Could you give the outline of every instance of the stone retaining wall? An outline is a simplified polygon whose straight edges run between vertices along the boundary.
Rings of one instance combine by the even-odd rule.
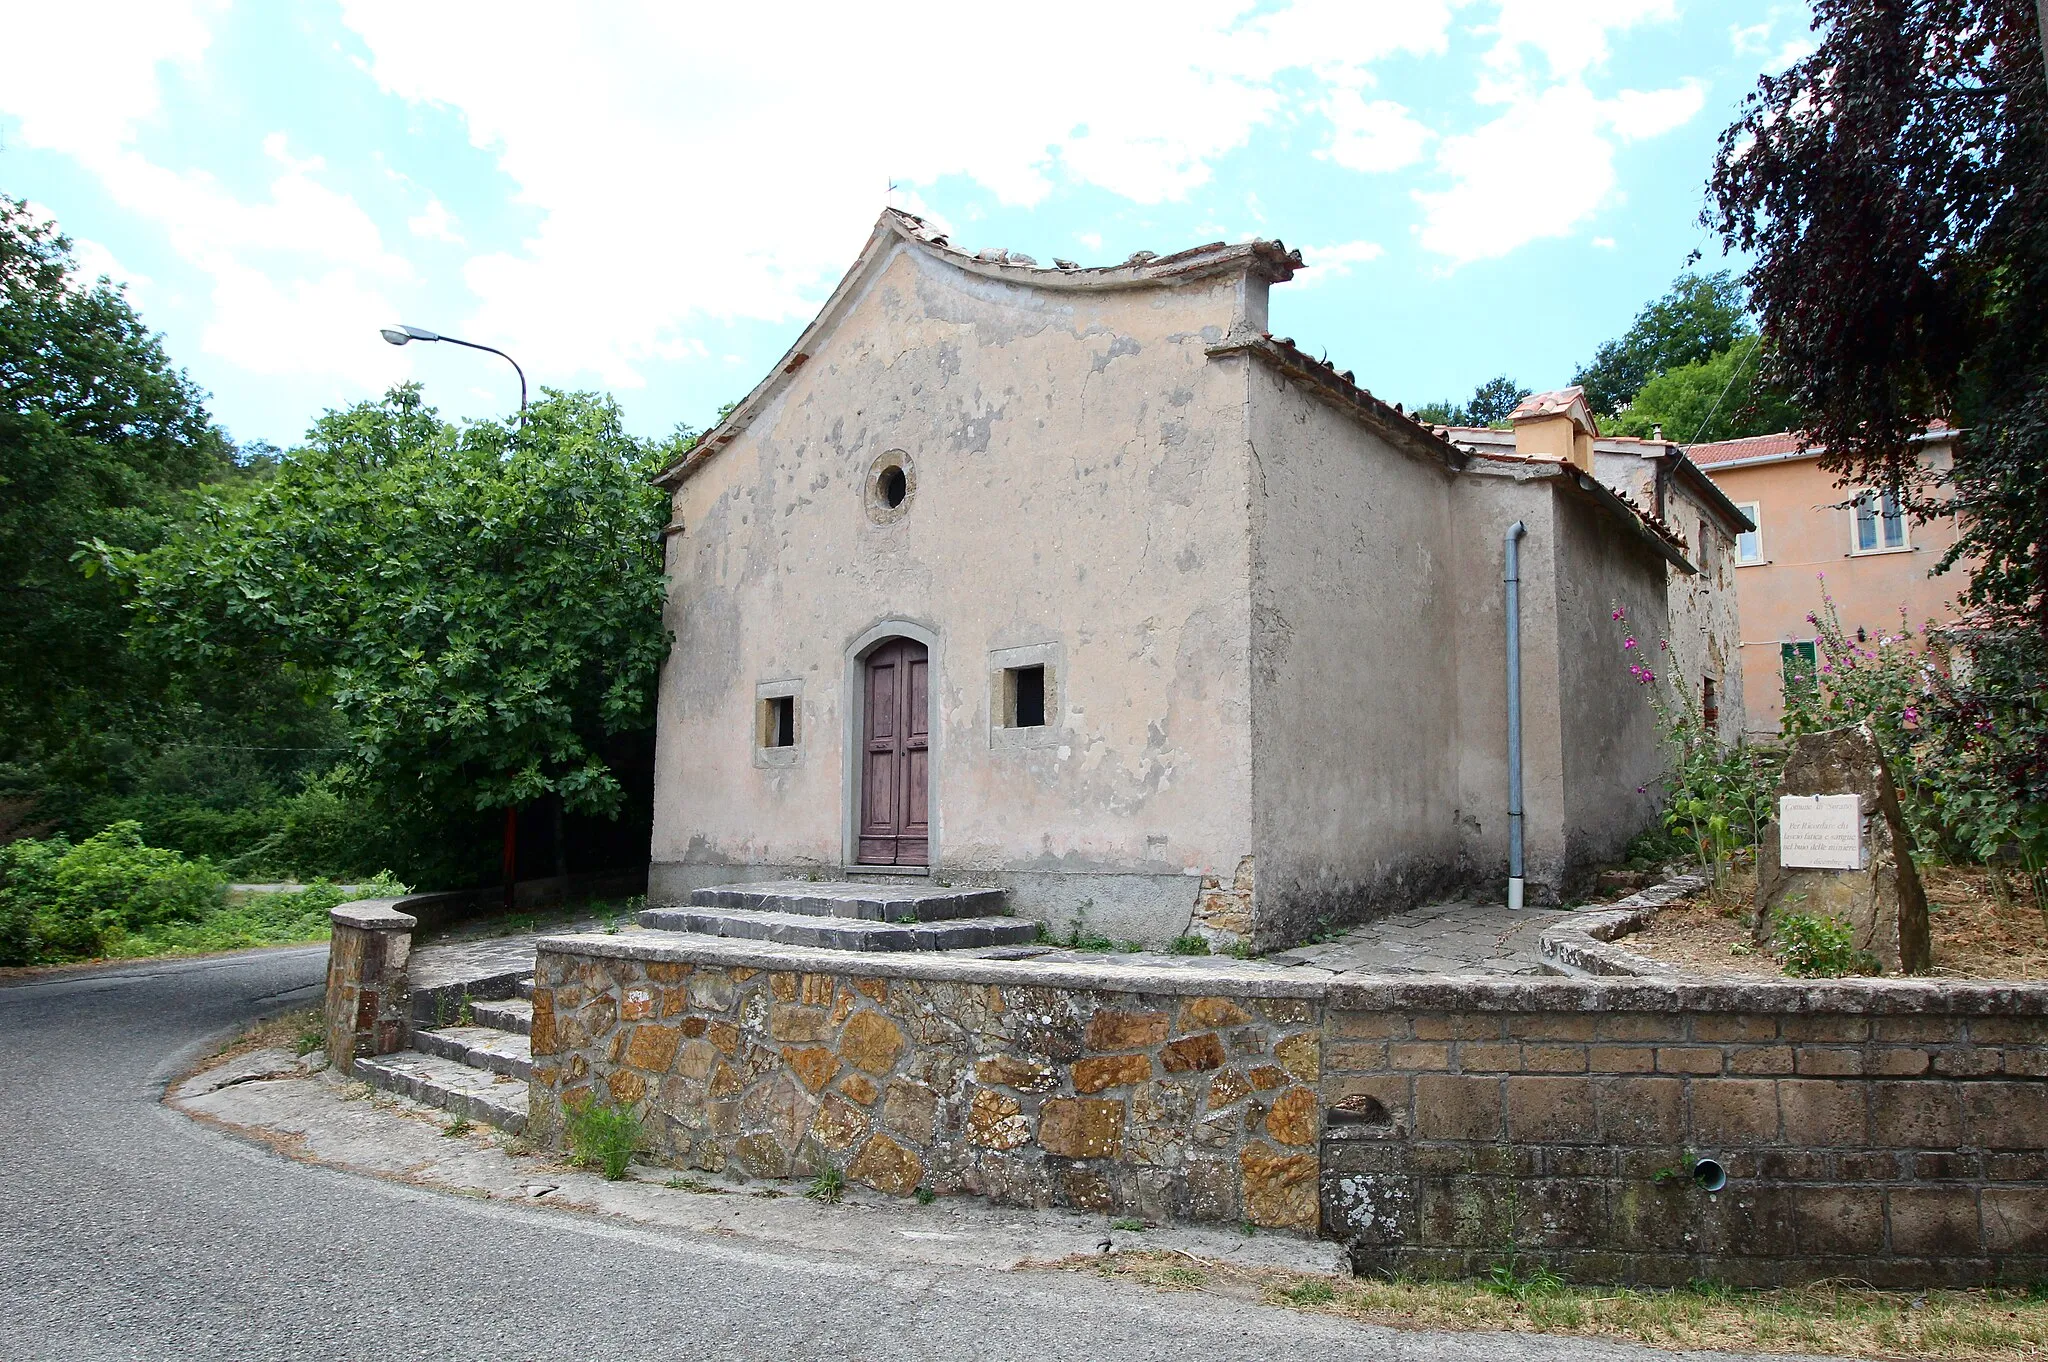
[[[416,918],[396,908],[402,900],[356,900],[330,910],[331,933],[324,1003],[325,1052],[337,1072],[350,1073],[356,1057],[370,1057],[403,1049],[408,1041],[408,965],[412,932],[417,924]]]
[[[1359,1270],[1474,1273],[1514,1250],[1578,1280],[1674,1284],[1700,1277],[1758,1286],[1838,1276],[1886,1285],[2038,1280],[2048,1275],[2048,1039],[2043,990],[1871,982],[1829,985],[1475,981],[1333,986],[1326,1002],[1323,1096],[1329,1116],[1321,1149],[1324,1232],[1347,1242]],[[1709,1194],[1690,1173],[1693,1159],[1712,1159],[1726,1169],[1726,1187]]]
[[[625,933],[544,939],[536,979],[530,1131],[558,1139],[563,1104],[593,1098],[636,1108],[658,1161],[759,1176],[809,1176],[829,1167],[885,1192],[974,1192],[1002,1202],[1317,1232],[1344,1242],[1359,1270],[1478,1273],[1512,1253],[1583,1281],[1772,1283],[1841,1276],[1892,1285],[2048,1278],[2048,989],[1879,980],[1819,984],[1490,979],[1348,980],[1234,962],[1076,964],[846,953]],[[1725,1167],[1727,1186],[1709,1193],[1690,1174],[1699,1158]]]
[[[895,957],[715,944],[679,948],[620,937],[543,941],[535,978],[531,1132],[558,1131],[562,1106],[595,1097],[640,1110],[653,1155],[683,1167],[767,1177],[809,1177],[829,1167],[889,1194],[974,1192],[1011,1205],[1058,1206],[1151,1218],[1259,1225],[1313,1232],[1317,1219],[1319,1005],[1282,987],[1244,988],[1246,980],[1193,972],[1142,972]]]

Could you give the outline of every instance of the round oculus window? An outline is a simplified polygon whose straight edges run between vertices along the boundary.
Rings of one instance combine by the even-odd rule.
[[[869,519],[879,524],[889,523],[901,518],[907,511],[916,489],[916,472],[907,454],[899,450],[891,450],[877,457],[869,469],[864,496]]]

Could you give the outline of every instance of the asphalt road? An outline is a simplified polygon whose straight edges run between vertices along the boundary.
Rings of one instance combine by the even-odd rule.
[[[1562,1339],[1385,1331],[1197,1294],[1164,1294],[1075,1274],[900,1269],[844,1256],[763,1251],[711,1235],[655,1234],[588,1219],[439,1195],[294,1163],[202,1126],[158,1104],[165,1081],[236,1023],[315,1000],[324,968],[324,947],[113,969],[0,987],[0,1359],[287,1359],[988,1358],[1053,1359],[1422,1358],[1480,1362],[1665,1358],[1670,1354]]]

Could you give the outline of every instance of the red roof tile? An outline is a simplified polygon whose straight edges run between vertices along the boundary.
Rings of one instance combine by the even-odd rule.
[[[1777,455],[1797,454],[1808,448],[1804,433],[1794,431],[1716,442],[1695,444],[1685,448],[1687,456],[1703,467],[1740,460]]]

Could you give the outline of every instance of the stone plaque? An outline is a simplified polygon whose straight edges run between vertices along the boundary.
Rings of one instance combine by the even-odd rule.
[[[1864,868],[1863,830],[1859,795],[1849,793],[1807,796],[1782,795],[1779,802],[1780,865],[1789,868],[1860,870]]]

